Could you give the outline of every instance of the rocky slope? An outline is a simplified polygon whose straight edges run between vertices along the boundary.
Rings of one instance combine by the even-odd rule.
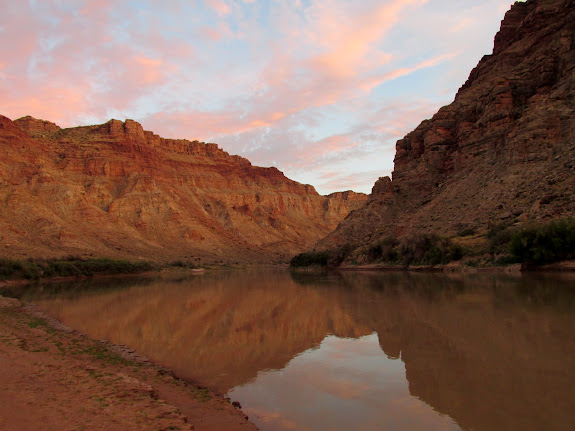
[[[435,232],[449,237],[470,229],[481,231],[499,223],[523,223],[575,214],[575,2],[571,0],[530,0],[515,3],[507,13],[495,38],[493,54],[483,57],[457,94],[453,103],[440,109],[430,120],[425,120],[412,132],[397,142],[392,179],[385,177],[376,182],[367,205],[347,217],[337,229],[318,244],[319,249],[333,248],[346,244],[358,245],[374,243],[389,235],[401,238],[413,234]]]
[[[313,187],[287,179],[278,169],[255,167],[242,157],[230,155],[215,145],[195,141],[164,139],[143,129],[137,122],[112,120],[102,125],[62,129],[53,123],[28,117],[13,121],[0,115],[0,257],[46,257],[72,255],[154,259],[161,261],[178,259],[207,262],[278,262],[311,245],[331,231],[351,210],[359,207],[368,197],[350,192],[321,197]]]

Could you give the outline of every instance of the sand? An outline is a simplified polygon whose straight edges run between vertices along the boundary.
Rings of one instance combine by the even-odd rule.
[[[202,388],[178,379],[168,370],[121,346],[114,346],[91,339],[43,315],[33,307],[22,307],[18,300],[0,296],[0,431],[51,430],[206,430],[240,430],[253,431],[257,429],[242,412],[231,405],[229,401]]]

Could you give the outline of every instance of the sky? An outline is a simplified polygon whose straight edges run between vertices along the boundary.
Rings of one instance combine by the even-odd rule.
[[[0,0],[0,114],[15,119],[27,115],[51,121],[63,127],[104,123],[110,119],[133,119],[163,137],[215,142],[227,152],[247,157],[255,166],[275,166],[293,180],[312,185],[322,194],[349,189],[368,194],[377,178],[392,173],[396,142],[443,106],[450,103],[481,57],[492,52],[494,36],[513,1],[503,0],[157,0]]]

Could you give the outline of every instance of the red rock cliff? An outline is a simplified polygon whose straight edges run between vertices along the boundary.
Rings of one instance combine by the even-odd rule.
[[[338,229],[318,244],[318,248],[330,248],[347,243],[359,245],[372,243],[387,235],[403,236],[412,233],[435,232],[450,236],[469,227],[480,231],[490,224],[505,221],[519,223],[575,214],[575,6],[573,0],[530,0],[515,3],[507,13],[495,38],[493,54],[484,56],[457,94],[453,103],[440,109],[430,120],[425,120],[412,132],[397,142],[393,179],[382,178],[375,185],[369,203],[347,217]]]
[[[287,178],[277,169],[256,167],[242,157],[230,155],[215,145],[195,141],[164,139],[143,129],[138,122],[112,120],[102,125],[61,129],[52,123],[27,117],[14,121],[0,115],[0,257],[43,257],[69,255],[108,256],[162,260],[175,259],[232,262],[279,262],[311,245],[336,227],[349,211],[360,206],[368,196],[353,193],[328,197],[320,196],[312,186],[300,184]]]

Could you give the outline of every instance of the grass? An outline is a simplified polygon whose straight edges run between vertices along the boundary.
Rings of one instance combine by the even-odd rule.
[[[70,350],[71,355],[85,354],[112,365],[119,364],[130,366],[140,365],[134,361],[128,360],[117,354],[111,351],[105,347],[98,344],[94,344],[84,348]]]
[[[195,397],[200,400],[200,401],[205,402],[209,401],[212,397],[211,393],[210,392],[207,388],[199,387],[194,391],[194,393]]]
[[[46,322],[42,319],[33,317],[28,323],[28,326],[31,328],[36,328],[40,326],[48,327],[46,326],[48,326]]]

